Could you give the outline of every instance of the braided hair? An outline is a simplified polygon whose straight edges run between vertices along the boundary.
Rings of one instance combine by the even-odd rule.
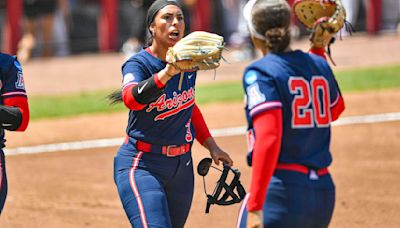
[[[286,0],[257,0],[252,9],[252,17],[251,21],[254,31],[259,34],[263,35],[265,43],[269,51],[275,53],[282,52],[289,46],[291,38],[290,30],[291,16],[290,7]]]

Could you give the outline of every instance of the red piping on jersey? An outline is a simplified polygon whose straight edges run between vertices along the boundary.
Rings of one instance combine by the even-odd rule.
[[[262,209],[270,180],[275,170],[276,164],[277,164],[280,150],[282,134],[282,109],[273,109],[259,114],[254,117],[253,122],[255,134],[256,135],[253,153],[253,164],[250,188],[250,196],[248,204],[248,211],[254,211]]]
[[[322,48],[311,48],[309,52],[313,54],[318,55],[322,57],[326,60],[327,60],[324,49]]]
[[[276,167],[277,170],[286,170],[298,172],[305,174],[309,174],[310,170],[311,169],[306,166],[305,166],[298,164],[288,164],[279,163]],[[319,177],[320,176],[321,176],[329,173],[328,168],[322,168],[317,170],[316,171]]]
[[[146,105],[147,104],[142,104],[136,101],[132,93],[132,89],[138,84],[132,84],[125,87],[122,92],[122,95],[125,106],[131,110],[136,110],[134,111],[142,110]]]
[[[17,96],[19,97],[14,97],[4,98],[4,105],[7,106],[11,106],[18,107],[22,115],[22,121],[20,125],[16,130],[17,131],[25,131],[29,123],[30,117],[29,105],[28,104],[27,97],[23,96]]]
[[[339,94],[338,93],[338,98],[334,103],[334,104],[331,108],[331,115],[332,121],[334,121],[338,119],[341,114],[345,109],[345,104],[343,99],[341,95]]]
[[[210,132],[207,126],[203,116],[200,110],[197,105],[198,104],[194,104],[192,116],[192,121],[195,132],[196,138],[197,141],[202,145],[204,144],[205,140],[211,136]]]

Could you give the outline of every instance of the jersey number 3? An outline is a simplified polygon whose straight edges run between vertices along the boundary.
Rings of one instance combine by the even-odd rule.
[[[289,80],[289,87],[290,93],[294,95],[294,98],[292,102],[292,128],[311,128],[315,126],[320,127],[329,127],[331,120],[331,116],[329,108],[330,97],[328,81],[324,78],[320,76],[314,76],[310,83],[303,78],[299,77],[291,77]]]

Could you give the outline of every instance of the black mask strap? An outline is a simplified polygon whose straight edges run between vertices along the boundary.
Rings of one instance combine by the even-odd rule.
[[[204,158],[199,164],[198,168],[198,172],[203,178],[204,190],[207,196],[207,202],[206,209],[205,213],[209,213],[210,205],[215,204],[225,206],[240,202],[245,198],[246,193],[244,189],[239,180],[240,176],[240,172],[236,169],[232,169],[232,168],[224,164],[224,169],[222,170],[222,174],[217,183],[217,185],[212,195],[207,194],[205,186],[205,176],[208,173],[210,166],[218,170],[220,169],[211,166],[212,160],[209,158]],[[228,185],[226,181],[229,171],[233,171],[234,175],[232,182]],[[225,193],[219,199],[219,197],[224,189]],[[226,200],[231,196],[232,200]],[[237,192],[236,194],[235,189]]]
[[[239,171],[235,169],[231,169],[235,175],[230,185],[229,186],[224,183],[226,192],[225,193],[217,202],[224,203],[224,202],[229,203],[225,205],[229,205],[231,204],[240,202],[245,197],[246,193],[243,187],[240,182],[239,177],[240,179],[240,173]],[[228,201],[227,200],[227,199],[230,195],[232,198],[232,200]],[[237,195],[234,191],[236,187],[236,189],[238,194]]]

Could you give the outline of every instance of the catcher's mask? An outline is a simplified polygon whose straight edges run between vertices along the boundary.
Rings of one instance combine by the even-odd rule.
[[[240,174],[239,170],[231,168],[230,166],[223,164],[223,171],[211,165],[213,160],[210,158],[205,158],[199,162],[197,169],[199,175],[203,177],[203,182],[205,194],[207,195],[207,204],[206,208],[205,213],[209,213],[210,206],[213,204],[221,205],[225,206],[241,202],[244,198],[246,194],[245,190],[241,184],[239,178],[240,178]],[[212,195],[207,193],[205,183],[205,177],[208,173],[210,167],[211,167],[222,172],[222,173],[219,179]],[[230,184],[226,183],[227,176],[228,178],[229,171],[233,172],[234,176]],[[225,190],[224,194],[221,190]]]

